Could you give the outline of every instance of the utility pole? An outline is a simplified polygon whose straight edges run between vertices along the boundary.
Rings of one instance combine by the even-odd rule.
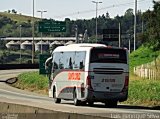
[[[21,44],[21,34],[22,30],[21,29],[22,25],[19,25],[20,35],[20,65],[22,62],[22,57]]]
[[[96,4],[96,43],[97,41],[97,17],[98,7],[98,3],[103,3],[101,2],[91,1]]]
[[[87,28],[84,33],[83,40],[83,42],[88,42],[88,39]]]
[[[79,43],[78,32],[78,27],[79,26],[75,25],[75,31],[76,43]]]
[[[136,24],[137,20],[136,21],[137,17],[137,0],[135,0],[135,10],[134,23],[134,52],[136,49],[136,35],[137,37],[136,32],[136,26],[137,22]]]
[[[119,21],[119,47],[121,47],[121,23]]]
[[[129,47],[129,55],[131,51],[130,45],[131,39],[131,34],[129,34],[129,45],[128,43]]]
[[[43,19],[43,12],[48,12],[46,11],[39,10],[40,11],[36,11],[41,13],[41,22]],[[43,35],[41,31],[41,55],[43,53],[42,42],[42,37]]]
[[[142,35],[144,32],[144,22],[142,18]]]
[[[34,0],[33,1],[33,11],[32,24],[32,38],[33,36],[32,43],[32,64],[34,64],[34,53],[35,51],[34,47],[35,49],[34,44]]]

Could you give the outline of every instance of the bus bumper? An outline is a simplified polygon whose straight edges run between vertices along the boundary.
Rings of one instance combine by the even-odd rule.
[[[108,100],[115,100],[121,102],[126,101],[128,97],[128,91],[126,92],[100,92],[89,90],[88,92],[87,99],[88,101],[99,102],[106,102]]]

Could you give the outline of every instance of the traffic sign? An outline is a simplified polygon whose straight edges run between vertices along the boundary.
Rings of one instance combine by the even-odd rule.
[[[40,21],[39,24],[38,28],[39,32],[66,32],[66,22],[60,21],[56,21],[46,20],[44,21]]]
[[[40,54],[39,57],[39,74],[47,74],[46,70],[45,69],[45,62],[47,59],[47,57],[48,59],[50,55],[44,54]]]
[[[118,41],[119,39],[119,29],[103,29],[103,41]]]

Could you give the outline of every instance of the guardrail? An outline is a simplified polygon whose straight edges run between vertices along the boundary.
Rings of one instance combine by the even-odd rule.
[[[4,70],[13,69],[38,69],[39,68],[39,64],[0,64],[0,70]]]

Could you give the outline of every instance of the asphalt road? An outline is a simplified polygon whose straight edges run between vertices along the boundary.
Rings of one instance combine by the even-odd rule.
[[[0,102],[5,102],[19,104],[25,105],[38,107],[46,109],[55,110],[57,111],[68,112],[93,115],[105,116],[114,117],[116,118],[117,114],[122,114],[126,115],[126,116],[130,114],[134,116],[138,115],[145,119],[146,118],[147,118],[150,116],[155,116],[156,119],[158,118],[159,119],[160,117],[160,110],[155,110],[152,108],[145,107],[139,106],[122,105],[118,105],[118,107],[116,108],[107,108],[101,103],[96,103],[93,107],[85,106],[74,106],[72,101],[62,101],[62,103],[60,104],[55,104],[53,101],[53,99],[43,95],[41,95],[31,92],[14,88],[4,83],[0,83]],[[32,70],[24,70],[20,69],[22,70],[0,70],[0,80],[5,80],[8,78],[14,77],[23,72],[30,71]]]

